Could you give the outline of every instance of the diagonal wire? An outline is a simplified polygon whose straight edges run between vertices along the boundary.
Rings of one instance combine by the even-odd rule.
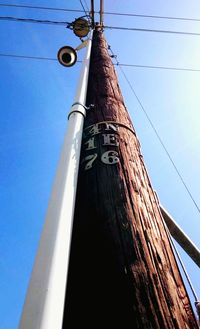
[[[179,171],[175,163],[166,147],[159,134],[152,121],[146,111],[142,103],[136,93],[131,83],[127,77],[124,71],[113,52],[110,46],[109,47],[109,48],[112,54],[112,57],[114,57],[116,61],[116,62],[120,69],[122,73],[132,92],[137,100],[139,104],[149,123],[158,139],[166,154],[175,170],[180,179],[188,194],[196,208],[200,215],[200,209],[191,192],[182,176]]]
[[[84,10],[86,16],[88,16],[88,15],[84,6],[82,0],[79,0],[83,10]]]
[[[104,14],[109,15],[123,16],[132,17],[148,18],[159,19],[175,20],[188,21],[200,21],[200,19],[196,18],[184,17],[177,17],[167,16],[151,15],[139,14],[127,13],[105,12],[104,13]]]
[[[84,2],[88,12],[90,12],[88,5],[86,1],[87,0],[84,0]]]

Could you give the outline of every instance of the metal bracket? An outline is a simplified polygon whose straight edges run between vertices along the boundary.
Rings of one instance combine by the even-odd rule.
[[[86,111],[90,110],[94,108],[94,104],[90,104],[88,107],[83,104],[79,102],[76,102],[72,104],[71,108],[72,108],[77,105],[82,106]],[[84,113],[76,109],[75,110],[71,110],[68,116],[68,120],[70,116],[70,115],[75,112],[81,113],[84,117],[85,116]]]
[[[90,104],[88,107],[85,105],[79,102],[76,102],[72,104],[72,108],[74,105],[82,105],[80,106],[84,107],[85,110],[90,110],[94,108],[94,104]]]
[[[88,108],[83,104],[79,102],[74,102],[76,103],[73,103],[71,107],[76,106],[74,105],[79,105],[83,107],[83,108],[87,110]]]
[[[96,107],[95,106],[94,104],[90,104],[87,109],[88,110],[92,110]]]

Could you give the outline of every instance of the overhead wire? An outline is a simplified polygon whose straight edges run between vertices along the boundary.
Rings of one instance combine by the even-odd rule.
[[[59,8],[50,7],[36,6],[27,5],[11,4],[6,4],[0,3],[0,7],[10,7],[19,8],[34,9],[43,10],[56,11],[71,12],[84,13],[84,11],[83,10],[75,9]]]
[[[140,14],[126,13],[107,12],[104,12],[104,14],[109,15],[123,16],[130,17],[134,17],[147,18],[160,19],[173,20],[190,21],[195,21],[200,22],[200,19],[196,18],[177,17],[167,16],[151,15]]]
[[[83,4],[82,0],[79,0],[80,3],[85,14],[87,17],[88,14]]]
[[[177,31],[169,30],[146,29],[141,28],[137,28],[114,26],[105,26],[102,28],[120,30],[130,31],[143,32],[162,33],[174,34],[183,35],[200,36],[200,33],[192,32]],[[25,18],[9,16],[0,16],[0,20],[14,21],[19,22],[31,23],[59,25],[71,25],[72,23],[64,21],[43,20],[39,19]],[[88,16],[87,12],[85,10],[85,14]]]
[[[57,58],[44,57],[36,56],[20,55],[14,54],[10,54],[0,53],[0,57],[4,57],[17,58],[25,59],[40,60],[55,61],[57,61]],[[82,61],[77,60],[77,63],[82,63]]]
[[[18,22],[31,23],[46,24],[55,25],[71,25],[71,23],[70,22],[62,21],[43,20],[39,19],[26,18],[22,18],[9,16],[0,16],[0,20],[14,21]]]
[[[175,67],[161,66],[144,65],[136,64],[130,64],[120,63],[121,66],[126,67],[140,68],[155,69],[168,70],[183,71],[196,72],[200,72],[200,69],[186,68]]]
[[[128,64],[120,63],[118,64],[113,64],[115,65],[119,65],[123,67],[143,68],[152,69],[170,70],[181,71],[196,72],[200,72],[200,69],[184,68],[173,67],[161,66],[139,65],[141,64]],[[3,57],[19,58],[40,60],[44,60],[57,61],[57,58],[43,57],[36,56],[20,55],[16,54],[0,53],[0,56]],[[83,61],[78,61],[76,62],[80,63]]]
[[[167,30],[151,29],[139,28],[116,26],[106,26],[105,24],[104,28],[108,29],[117,30],[131,31],[144,32],[161,33],[176,34],[181,35],[185,35],[200,36],[200,33],[192,32],[179,31]]]
[[[173,159],[164,143],[159,134],[143,105],[136,93],[131,83],[120,64],[117,59],[117,57],[113,52],[110,46],[109,47],[109,51],[110,49],[113,58],[115,58],[117,64],[120,70],[129,86],[136,99],[139,104],[149,123],[152,128],[162,147],[171,163],[174,168],[174,169],[177,174],[183,185],[194,205],[199,213],[200,215],[200,209],[198,205],[191,192],[182,176],[177,167]]]
[[[200,18],[181,17],[163,16],[155,15],[139,14],[129,13],[109,12],[104,11],[104,14],[107,15],[121,16],[130,17],[148,18],[157,19],[173,20],[190,21],[195,21],[200,22]],[[63,8],[48,7],[40,6],[24,5],[18,4],[0,3],[0,6],[3,7],[25,8],[30,9],[34,9],[45,10],[56,11],[71,12],[84,13],[84,10],[73,9]],[[95,13],[100,13],[96,11],[95,11]]]
[[[87,8],[88,14],[90,11],[90,10],[86,1],[87,0],[84,0],[85,6]]]

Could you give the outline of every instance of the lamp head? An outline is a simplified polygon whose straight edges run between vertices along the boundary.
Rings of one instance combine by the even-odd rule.
[[[66,67],[70,67],[74,65],[76,63],[77,59],[77,54],[74,48],[73,48],[69,46],[65,46],[61,48],[60,49],[57,55],[59,63]]]

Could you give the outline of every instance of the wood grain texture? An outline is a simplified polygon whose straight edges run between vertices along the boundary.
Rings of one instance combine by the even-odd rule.
[[[198,328],[173,252],[164,227],[158,201],[154,192],[145,167],[138,140],[122,97],[113,65],[108,53],[106,42],[101,31],[94,31],[87,101],[87,105],[94,104],[94,109],[88,110],[85,126],[82,148],[73,232],[63,328],[78,328],[80,323],[83,328],[110,327],[152,329],[193,329]],[[113,151],[119,161],[107,164],[102,161],[102,155],[109,151]],[[93,159],[95,153],[96,157],[90,169],[85,169],[88,162],[88,156]],[[107,121],[112,121],[125,125],[107,125]],[[103,123],[94,126],[98,121]]]

